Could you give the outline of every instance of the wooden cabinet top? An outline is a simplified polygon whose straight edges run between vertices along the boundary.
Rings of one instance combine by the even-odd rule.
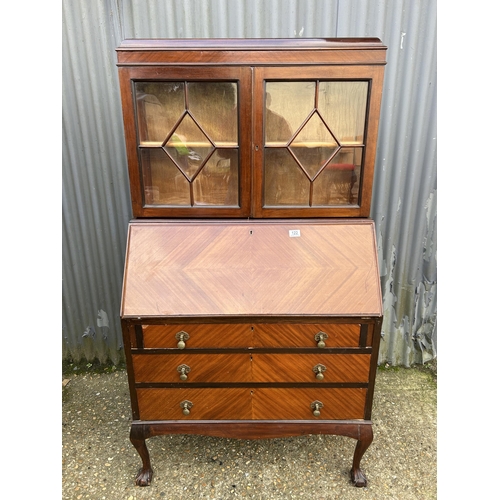
[[[270,63],[274,65],[287,64],[291,62],[306,64],[322,64],[326,63],[349,64],[386,64],[385,54],[387,47],[377,38],[329,38],[251,39],[228,39],[125,39],[117,49],[118,65],[171,63],[180,64],[184,63],[195,64],[252,64],[256,65]],[[298,52],[308,52],[306,58]],[[209,58],[205,52],[212,52]],[[184,62],[182,54],[187,58]]]
[[[343,39],[144,39],[126,40],[116,49],[121,92],[133,214],[135,218],[175,217],[192,218],[294,218],[369,217],[381,99],[387,48],[376,38],[347,38]]]
[[[374,226],[371,220],[275,221],[150,221],[130,222],[122,297],[121,317],[128,318],[212,319],[224,317],[225,321],[256,320],[270,318],[312,320],[324,317],[383,316]]]

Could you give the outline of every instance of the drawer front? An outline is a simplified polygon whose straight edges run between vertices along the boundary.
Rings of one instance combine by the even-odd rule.
[[[185,353],[181,354],[136,354],[132,355],[135,378],[136,383],[159,382],[169,383],[212,382],[248,382],[252,380],[250,355],[242,353],[228,354],[194,354]],[[186,377],[184,381],[180,376]]]
[[[253,419],[262,419],[295,420],[328,419],[342,420],[347,419],[363,419],[367,390],[363,388],[308,388],[304,389],[294,388],[266,388],[253,390]],[[320,415],[315,418],[311,404],[316,401],[321,402]]]
[[[318,347],[318,341],[314,337],[321,332],[325,333],[327,337],[324,341],[325,347],[329,348],[342,347],[359,347],[360,341],[361,324],[282,324],[279,323],[275,324],[254,324],[254,343],[255,347]]]
[[[248,388],[212,388],[208,389],[186,388],[177,389],[137,389],[137,395],[139,410],[139,416],[141,420],[182,420],[186,419],[205,420],[252,419],[251,392]],[[181,404],[185,401],[189,401],[192,405],[189,410],[189,414],[185,415]]]
[[[144,420],[241,420],[245,419],[262,420],[303,420],[326,419],[342,420],[347,419],[363,419],[367,389],[361,388],[334,389],[316,388],[299,389],[277,388],[251,389],[247,388],[181,388],[177,389],[138,389],[137,394],[139,409],[139,419]],[[316,402],[321,403],[319,416],[314,416],[313,412],[315,408],[310,406]],[[183,407],[187,403],[190,414],[183,413]]]
[[[183,331],[184,335],[182,340],[185,344],[185,349],[194,348],[228,348],[269,347],[273,348],[286,347],[318,347],[318,341],[316,335],[322,332],[327,335],[324,340],[325,348],[360,347],[361,329],[360,324],[255,324],[195,324],[173,325],[142,325],[142,343],[144,348],[178,348],[179,336]],[[372,325],[367,326],[367,333],[363,343],[369,347],[372,343]],[[140,342],[133,331],[132,346],[136,347],[140,346]]]
[[[252,339],[253,333],[250,324],[187,324],[185,325],[144,325],[142,334],[143,338],[143,343],[145,348],[178,348],[179,339],[175,337],[182,331],[188,334],[189,338],[183,340],[185,343],[185,349],[194,348],[242,348],[252,346]]]
[[[191,383],[259,382],[290,382],[294,383],[309,382],[325,383],[332,382],[351,382],[366,383],[369,379],[370,356],[366,354],[249,354],[240,353],[227,354],[136,354],[132,356],[136,383]]]
[[[369,379],[370,355],[366,354],[252,354],[252,373],[254,382],[315,382],[319,383],[340,382],[353,382],[366,383]]]

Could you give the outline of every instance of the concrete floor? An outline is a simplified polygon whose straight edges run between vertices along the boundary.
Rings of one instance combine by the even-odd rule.
[[[364,456],[361,465],[368,479],[367,488],[356,488],[350,484],[349,476],[355,441],[349,438],[333,436],[315,436],[262,440],[241,440],[182,435],[153,437],[147,441],[155,474],[151,486],[142,488],[134,485],[135,474],[142,462],[129,440],[131,414],[126,371],[118,369],[110,373],[88,373],[64,375],[62,414],[62,499],[87,499],[127,500],[140,499],[226,499],[243,498],[269,500],[280,499],[348,500],[353,499],[420,500],[437,498],[437,445],[436,441],[437,401],[436,379],[431,372],[416,368],[391,368],[378,370],[373,409],[374,440]]]

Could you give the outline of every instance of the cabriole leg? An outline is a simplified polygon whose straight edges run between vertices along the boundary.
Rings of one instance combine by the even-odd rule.
[[[142,468],[137,475],[135,481],[137,486],[149,486],[151,483],[153,472],[150,461],[149,453],[146,444],[145,439],[149,436],[147,436],[143,425],[136,425],[132,424],[130,435],[130,440],[142,459]]]
[[[351,471],[351,479],[356,487],[364,487],[367,485],[367,481],[366,477],[360,468],[360,462],[365,452],[371,443],[373,439],[373,431],[371,425],[369,426],[361,426],[360,433],[354,453],[353,464]]]

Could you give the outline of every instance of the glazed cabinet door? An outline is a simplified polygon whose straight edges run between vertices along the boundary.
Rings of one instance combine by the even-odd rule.
[[[139,217],[176,216],[209,217],[244,217],[250,214],[251,85],[250,68],[154,67],[120,67],[120,77],[134,216]]]
[[[365,217],[369,215],[375,151],[375,144],[371,137],[376,138],[381,94],[383,67],[372,66],[368,67],[358,66],[315,67],[283,68],[263,67],[255,69],[254,111],[255,115],[254,212],[255,217]]]

